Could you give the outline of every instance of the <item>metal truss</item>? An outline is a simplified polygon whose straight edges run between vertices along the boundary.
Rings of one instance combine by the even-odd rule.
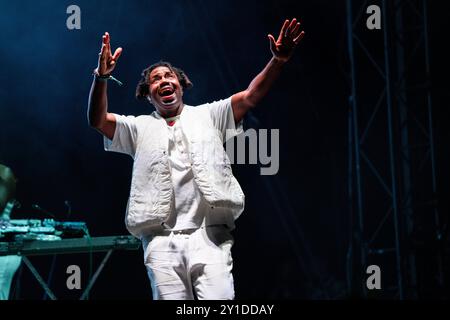
[[[442,256],[439,243],[442,236],[441,224],[436,199],[437,190],[433,128],[427,10],[427,0],[383,0],[375,2],[347,0],[347,34],[351,79],[351,95],[349,101],[349,197],[352,231],[348,259],[349,290],[356,296],[402,299],[414,299],[427,292],[439,292],[435,288],[443,287]],[[368,290],[366,284],[366,267],[372,264],[380,266],[382,274],[382,290]],[[381,9],[381,30],[369,30],[366,25],[366,7],[376,3]]]

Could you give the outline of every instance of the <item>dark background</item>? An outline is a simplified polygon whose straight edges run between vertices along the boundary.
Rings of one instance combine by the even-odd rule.
[[[138,115],[153,111],[149,105],[134,99],[134,91],[142,69],[162,58],[183,69],[194,83],[194,88],[185,94],[185,103],[194,105],[226,97],[245,88],[271,57],[267,33],[277,35],[284,18],[299,17],[306,33],[296,52],[269,94],[247,120],[246,125],[268,129],[280,129],[280,170],[276,176],[260,176],[258,165],[234,165],[234,172],[246,195],[246,209],[237,222],[233,251],[236,299],[264,298],[293,299],[344,298],[346,294],[346,257],[350,234],[347,193],[348,129],[348,99],[349,93],[345,1],[199,1],[80,1],[1,1],[0,26],[0,162],[10,167],[18,178],[17,198],[23,205],[13,213],[16,218],[49,218],[30,206],[37,204],[56,215],[59,220],[67,220],[67,200],[73,209],[69,220],[86,222],[92,236],[120,235],[127,234],[124,224],[124,212],[129,190],[132,162],[128,156],[104,152],[101,136],[88,126],[86,116],[87,100],[103,32],[110,32],[112,49],[122,46],[123,51],[114,74],[125,86],[109,85],[109,110],[116,113]],[[429,16],[438,183],[440,211],[449,212],[449,135],[447,111],[448,91],[448,52],[445,48],[447,12],[437,5],[442,1],[430,1]],[[91,292],[93,299],[122,298],[152,299],[141,250],[130,252],[115,252]],[[88,255],[58,256],[51,285],[59,298],[72,299],[81,293],[66,290],[66,266],[77,263],[82,268],[83,288],[87,283]],[[20,291],[16,281],[13,290],[19,299],[41,299],[43,291],[24,267],[20,277]],[[68,30],[66,9],[71,3],[81,7],[81,30]],[[51,256],[31,259],[46,279],[50,268]],[[94,266],[101,262],[102,254],[94,256]]]

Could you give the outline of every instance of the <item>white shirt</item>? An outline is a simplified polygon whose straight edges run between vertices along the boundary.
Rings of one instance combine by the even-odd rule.
[[[198,228],[203,224],[205,215],[210,208],[203,198],[199,189],[194,180],[194,176],[191,165],[191,161],[189,157],[188,143],[183,131],[179,120],[180,115],[174,117],[165,119],[168,124],[169,132],[169,143],[168,147],[171,175],[174,194],[173,200],[171,206],[171,212],[168,219],[165,223],[166,227],[172,230],[181,230],[194,228]],[[174,123],[171,127],[169,124],[173,121]]]

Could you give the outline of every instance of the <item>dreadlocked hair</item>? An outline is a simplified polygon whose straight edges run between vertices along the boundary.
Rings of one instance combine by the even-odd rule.
[[[194,86],[193,84],[187,76],[184,71],[171,65],[171,63],[164,61],[160,61],[155,63],[143,70],[141,74],[141,78],[138,83],[136,88],[136,92],[135,97],[139,100],[145,99],[149,94],[149,75],[155,68],[160,67],[166,67],[175,73],[183,89],[188,89]]]

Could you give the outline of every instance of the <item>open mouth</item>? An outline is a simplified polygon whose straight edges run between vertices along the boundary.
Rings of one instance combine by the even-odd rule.
[[[171,85],[166,85],[159,89],[158,94],[162,97],[168,97],[174,94],[175,90]]]
[[[175,88],[170,84],[166,84],[168,85],[165,85],[158,90],[158,94],[161,98],[162,105],[163,104],[169,106],[171,106],[176,100],[175,92]]]
[[[164,105],[170,106],[174,103],[176,102],[175,88],[170,84],[166,84],[168,85],[165,85],[158,90],[158,94],[160,97],[161,103]]]

